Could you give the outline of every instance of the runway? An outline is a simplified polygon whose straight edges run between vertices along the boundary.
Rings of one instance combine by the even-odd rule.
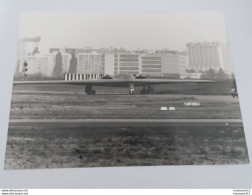
[[[9,124],[11,126],[35,126],[66,127],[121,127],[142,127],[144,126],[150,127],[160,126],[158,127],[167,126],[243,126],[242,119],[10,119]]]

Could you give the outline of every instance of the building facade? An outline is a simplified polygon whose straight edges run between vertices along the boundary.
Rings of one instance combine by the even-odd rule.
[[[172,52],[170,53],[165,53],[161,54],[162,58],[162,70],[163,76],[165,76],[173,74],[179,74],[181,75],[185,73],[186,72],[187,64],[187,54],[184,52]]]
[[[54,52],[56,53],[42,55],[38,54],[39,55],[25,55],[21,56],[19,63],[19,72],[22,73],[24,64],[26,61],[27,65],[27,69],[26,74],[29,75],[35,74],[39,74],[42,76],[48,77],[52,77],[53,76],[53,72],[56,62],[56,54],[58,53]],[[71,55],[66,53],[62,53],[64,54],[61,54],[62,60],[62,77],[63,75],[63,74],[68,72],[70,64]]]
[[[122,54],[104,54],[104,73],[109,75],[120,74],[139,74],[140,70],[140,55],[136,54],[124,53]]]
[[[52,55],[52,54],[50,55],[34,55],[36,56],[30,55],[25,55],[21,56],[19,68],[19,72],[22,73],[23,71],[23,66],[26,61],[27,64],[27,69],[26,74],[28,75],[39,74],[39,75],[48,77],[52,76],[53,70],[55,65],[55,61],[56,55]]]
[[[184,74],[186,69],[186,53],[173,51],[166,49],[154,51],[148,50],[138,50],[130,52],[127,50],[122,48],[118,49],[114,48],[102,48],[102,50],[90,48],[86,47],[87,48],[49,48],[49,54],[43,55],[39,53],[30,54],[30,53],[21,55],[18,65],[18,71],[22,73],[24,67],[24,63],[28,63],[26,74],[40,74],[47,77],[52,77],[56,75],[55,71],[57,70],[57,75],[61,75],[61,70],[59,60],[59,54],[57,58],[57,66],[55,69],[56,60],[56,56],[60,51],[62,63],[62,76],[65,74],[71,73],[83,75],[99,75],[132,74],[142,74],[148,76],[165,76],[171,74]],[[35,39],[35,41],[40,41],[40,39]],[[25,40],[29,43],[30,40]]]
[[[77,56],[77,74],[101,74],[102,72],[103,60],[103,56],[102,54],[94,53],[78,53]]]
[[[141,58],[141,69],[140,74],[143,74],[151,76],[163,76],[162,69],[162,57],[163,56],[154,54],[155,55],[142,55]]]
[[[71,54],[67,53],[61,53],[62,59],[62,67],[63,73],[68,73],[70,65]]]
[[[218,71],[220,68],[227,72],[231,72],[232,71],[232,67],[231,62],[229,51],[229,47],[227,43],[221,43],[217,41],[215,42],[202,42],[192,43],[192,42],[187,44],[188,56],[188,69],[193,69],[197,71],[203,71],[211,69]]]
[[[115,54],[115,65],[114,69],[116,71],[113,73],[118,74],[138,74],[139,72],[140,62],[139,55],[135,54]]]
[[[180,52],[175,53],[155,54],[137,54],[133,53],[121,54],[103,54],[103,63],[102,67],[104,67],[104,72],[100,72],[109,75],[120,74],[143,74],[149,76],[164,76],[168,74],[183,74],[186,72],[187,58],[186,53]]]

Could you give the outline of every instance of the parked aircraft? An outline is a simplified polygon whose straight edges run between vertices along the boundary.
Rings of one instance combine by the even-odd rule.
[[[119,74],[118,74],[113,76],[107,75],[103,77],[95,79],[89,80],[57,80],[35,81],[14,81],[14,85],[33,84],[63,84],[80,85],[84,85],[85,87],[85,92],[88,94],[94,94],[97,92],[92,88],[95,86],[119,87],[128,87],[129,89],[129,94],[133,95],[134,93],[134,88],[138,86],[142,86],[141,94],[149,94],[154,92],[154,85],[166,84],[171,83],[209,83],[214,82],[216,81],[206,80],[193,80],[171,79],[149,79],[142,75]]]

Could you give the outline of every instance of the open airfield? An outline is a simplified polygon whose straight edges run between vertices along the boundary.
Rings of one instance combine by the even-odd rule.
[[[230,92],[231,86],[225,85],[219,84],[172,84],[155,86],[155,93],[148,95],[139,95],[140,88],[136,88],[136,95],[128,95],[128,88],[110,88],[96,87],[97,95],[86,95],[84,91],[84,86],[67,85],[42,85],[14,86],[13,91],[11,104],[10,119],[241,119],[241,113],[238,98],[232,98]],[[177,111],[173,112],[161,111],[160,107],[175,107]],[[184,102],[199,102],[201,106],[185,106]],[[188,94],[191,90],[191,94]]]
[[[14,86],[13,89],[5,164],[5,169],[49,168],[76,167],[115,166],[160,165],[201,164],[226,164],[249,163],[238,98],[232,98],[230,94],[231,82],[215,84],[171,84],[155,86],[155,93],[148,95],[139,95],[140,88],[136,88],[136,95],[128,95],[128,88],[108,88],[96,87],[97,95],[85,95],[83,86],[61,85],[38,85]],[[175,107],[176,111],[163,111],[159,109],[163,107]],[[184,102],[198,102],[200,106],[186,106]],[[75,124],[79,120],[87,122]],[[35,125],[32,121],[39,121]],[[48,121],[47,125],[42,121]],[[108,120],[106,123],[101,123]]]

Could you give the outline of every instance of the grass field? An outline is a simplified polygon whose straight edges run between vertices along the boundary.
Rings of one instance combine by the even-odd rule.
[[[83,94],[72,94],[64,95],[55,93],[43,94],[38,92],[33,94],[23,94],[21,93],[13,94],[11,107],[10,118],[15,119],[29,118],[36,119],[61,119],[73,119],[80,118],[85,119],[124,118],[122,119],[131,118],[155,118],[170,119],[174,118],[201,119],[207,118],[212,119],[218,119],[227,118],[231,119],[235,118],[240,119],[241,115],[238,99],[234,99],[229,96],[198,96],[194,95],[190,96],[186,95],[137,95],[133,96],[125,95],[100,95],[90,96]],[[200,102],[200,107],[188,107],[184,105],[184,102]],[[172,106],[176,108],[176,111],[171,112],[167,111],[161,111],[160,108],[164,106],[168,107]]]
[[[84,119],[125,118],[123,119],[132,118],[154,118],[171,119],[175,118],[184,119],[202,119],[206,118],[211,119],[234,118],[241,119],[241,114],[238,98],[232,98],[231,95],[206,95],[184,94],[161,94],[139,95],[127,95],[127,89],[121,88],[111,88],[106,91],[102,91],[102,87],[97,95],[86,95],[80,86],[72,86],[69,89],[69,85],[58,85],[58,87],[49,85],[47,86],[39,86],[29,85],[27,86],[15,86],[13,92],[11,106],[10,119],[17,119],[27,118],[40,119],[66,119],[74,119],[79,118]],[[199,107],[185,107],[183,103],[188,101],[198,102],[202,105]],[[176,112],[168,112],[160,111],[160,107],[164,106],[168,107],[172,106],[176,108]],[[206,87],[210,84],[205,85],[205,91],[210,90]],[[114,91],[116,94],[111,95]],[[100,92],[104,95],[99,95]],[[164,90],[166,87],[162,86]],[[185,93],[188,91],[184,89]],[[125,94],[118,94],[119,92]]]
[[[113,166],[165,165],[180,165],[203,164],[225,164],[248,163],[248,156],[245,141],[244,132],[242,127],[199,127],[195,126],[189,127],[164,127],[108,128],[95,127],[89,128],[63,128],[39,127],[41,128],[26,127],[20,127],[10,126],[9,131],[5,164],[5,169],[47,168],[80,167]]]

